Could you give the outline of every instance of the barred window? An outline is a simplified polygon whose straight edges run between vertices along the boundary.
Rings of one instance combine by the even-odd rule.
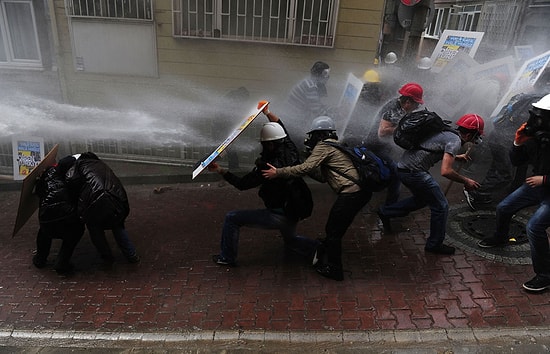
[[[173,36],[183,38],[197,38],[260,42],[325,47],[332,47],[335,32],[338,4],[338,0],[173,0],[172,4],[173,22]]]
[[[439,39],[444,30],[477,31],[478,22],[479,22],[481,14],[482,4],[470,5],[462,6],[454,5],[447,7],[437,8],[433,19],[426,30],[424,36],[432,38]]]
[[[521,6],[520,1],[512,1],[505,3],[494,1],[487,1],[484,5],[483,12],[479,24],[479,31],[482,31],[486,33],[484,39],[489,47],[502,49],[507,48],[512,39],[517,27]]]
[[[153,0],[65,0],[67,13],[68,17],[87,17],[111,19],[123,19],[146,20],[152,20],[153,9],[152,8]]]

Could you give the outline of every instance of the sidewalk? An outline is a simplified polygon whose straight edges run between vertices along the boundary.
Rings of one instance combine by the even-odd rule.
[[[521,284],[533,276],[529,264],[509,264],[488,260],[460,247],[452,257],[426,254],[423,249],[429,226],[429,209],[424,209],[395,222],[395,233],[384,235],[373,211],[384,195],[377,194],[347,232],[343,244],[345,281],[337,282],[320,277],[304,259],[284,252],[277,232],[251,229],[241,230],[238,268],[221,267],[211,262],[211,255],[218,252],[221,226],[226,212],[233,209],[263,207],[254,190],[241,192],[209,175],[195,183],[172,183],[171,177],[156,183],[126,185],[132,209],[126,225],[142,259],[140,264],[127,264],[112,241],[116,262],[112,267],[106,267],[99,258],[86,235],[78,246],[73,259],[77,270],[71,277],[58,276],[50,267],[35,269],[31,262],[38,222],[35,214],[15,237],[11,237],[19,195],[19,190],[2,189],[0,211],[4,222],[0,227],[3,246],[0,250],[0,343],[6,346],[57,341],[69,346],[82,342],[89,346],[111,343],[111,347],[127,348],[125,343],[138,348],[191,348],[195,345],[213,345],[214,350],[224,348],[259,348],[273,342],[271,348],[284,347],[284,351],[314,352],[326,347],[335,352],[360,348],[481,348],[485,345],[542,349],[547,344],[550,312],[549,293],[530,294],[522,290]],[[314,238],[322,236],[327,213],[334,197],[328,186],[311,182],[315,203],[314,215],[300,224],[299,233]],[[459,186],[455,186],[448,197],[453,206],[464,204]],[[55,241],[51,254],[56,255],[58,245]]]

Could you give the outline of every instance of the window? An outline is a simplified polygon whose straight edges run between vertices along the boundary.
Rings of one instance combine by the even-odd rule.
[[[450,7],[441,8],[437,8],[433,19],[425,32],[425,36],[428,37],[439,39],[442,32],[446,29],[464,31],[477,31],[477,28],[481,13],[482,5],[470,5],[462,6],[454,5]]]
[[[448,28],[448,23],[452,9],[450,8],[439,8],[435,10],[435,14],[433,19],[426,30],[424,36],[438,39],[443,31]]]
[[[495,1],[487,1],[484,6],[481,18],[479,24],[479,31],[485,32],[484,40],[487,45],[499,49],[506,49],[512,40],[517,27],[521,6],[519,3],[512,1],[504,3]]]
[[[172,4],[173,22],[173,36],[183,38],[195,38],[218,39],[313,46],[322,47],[332,47],[335,29],[338,0],[173,0]]]
[[[152,6],[153,0],[65,0],[67,13],[68,17],[89,17],[100,18],[121,19],[152,20]]]
[[[0,65],[40,67],[42,66],[34,11],[31,0],[27,1],[0,1]]]

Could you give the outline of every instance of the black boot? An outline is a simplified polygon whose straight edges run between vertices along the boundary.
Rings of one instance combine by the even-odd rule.
[[[319,264],[316,268],[317,272],[323,276],[334,280],[341,281],[343,280],[343,270],[341,258],[341,240],[337,239],[327,239],[324,241],[325,249],[325,256],[326,262]]]
[[[321,275],[327,278],[329,278],[337,281],[341,281],[344,279],[343,275],[343,271],[341,267],[339,267],[329,264],[325,264],[316,268],[316,271]]]

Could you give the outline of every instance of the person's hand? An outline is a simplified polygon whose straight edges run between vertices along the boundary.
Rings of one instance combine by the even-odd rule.
[[[533,188],[542,185],[544,180],[544,176],[533,176],[526,178],[526,182],[529,186]]]
[[[262,113],[266,114],[266,116],[269,112],[269,108],[268,110],[269,104],[269,102],[265,100],[263,100],[258,102],[257,109],[259,109],[263,106],[265,105],[265,107],[262,111]]]
[[[268,179],[272,179],[276,177],[276,167],[268,163],[267,162],[268,169],[264,170],[262,170],[262,174],[264,178]]]
[[[525,132],[527,123],[523,123],[517,130],[515,134],[514,145],[519,146],[521,145],[531,138],[530,136],[527,136]]]
[[[207,167],[208,171],[213,172],[217,172],[219,173],[221,169],[219,165],[215,162],[211,162]]]
[[[469,154],[467,153],[462,154],[456,155],[455,160],[461,161],[464,162],[470,161],[472,160]]]
[[[464,183],[464,187],[466,190],[467,191],[472,191],[478,189],[480,186],[480,184],[474,180],[467,177]]]

